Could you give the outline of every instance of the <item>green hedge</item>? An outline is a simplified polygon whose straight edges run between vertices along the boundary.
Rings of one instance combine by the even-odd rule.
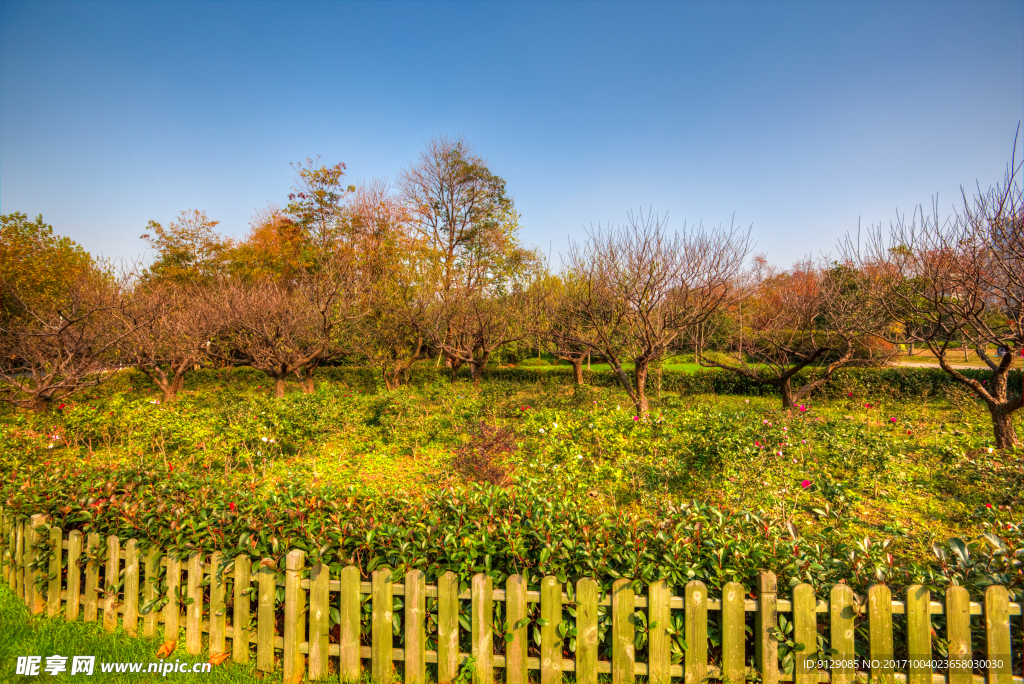
[[[942,395],[948,388],[958,385],[952,377],[939,368],[888,367],[884,368],[850,368],[837,371],[831,382],[817,392],[819,396],[833,397],[844,396],[851,391],[858,395],[908,397]],[[708,369],[695,372],[675,370],[652,371],[649,380],[649,391],[653,394],[659,391],[685,394],[716,394],[750,396],[770,396],[779,394],[775,387],[758,383],[734,373],[717,369]],[[543,387],[560,387],[574,384],[572,369],[566,366],[543,368],[516,367],[487,369],[484,374],[482,383],[506,382],[532,384]],[[337,366],[317,369],[316,378],[343,384],[364,392],[376,392],[384,387],[379,374],[374,368]],[[204,369],[189,374],[186,387],[192,389],[224,379],[234,382],[257,383],[268,381],[261,372],[248,368],[237,368],[232,370]],[[436,382],[449,382],[451,375],[449,370],[423,363],[413,368],[409,378],[412,385],[421,386]],[[619,387],[619,380],[612,371],[583,371],[586,384],[602,387]],[[1009,377],[1010,394],[1022,393],[1022,370],[1012,370]],[[964,368],[963,375],[983,381],[991,379],[991,371]],[[798,387],[815,376],[815,370],[798,373],[794,380],[794,387]],[[462,380],[469,380],[468,370],[463,369],[457,376]]]

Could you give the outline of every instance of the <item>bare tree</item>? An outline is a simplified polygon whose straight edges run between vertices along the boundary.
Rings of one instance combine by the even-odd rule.
[[[573,313],[582,322],[632,400],[639,416],[647,416],[649,409],[646,385],[650,365],[660,359],[682,334],[706,321],[726,299],[749,248],[749,233],[732,228],[709,231],[700,228],[669,233],[666,220],[642,212],[638,215],[630,214],[627,225],[591,230],[585,244],[571,243],[567,268],[580,284],[580,294]],[[622,366],[630,360],[634,365],[634,379],[632,383]]]
[[[57,296],[34,300],[22,295],[18,287],[4,283],[7,307],[0,318],[0,401],[39,412],[48,411],[53,403],[83,388],[96,385],[113,375],[118,367],[117,349],[125,335],[132,333],[133,327],[122,327],[126,288],[125,280],[91,270],[80,274]]]
[[[539,282],[534,295],[536,302],[533,306],[536,316],[530,331],[556,359],[569,362],[573,369],[574,382],[578,385],[583,385],[583,364],[593,352],[599,351],[594,332],[579,315],[577,304],[580,297],[580,286],[573,278],[571,273],[566,273],[564,279],[557,276],[546,277]]]
[[[759,383],[778,387],[784,409],[793,409],[796,403],[828,382],[839,368],[850,366],[882,365],[890,358],[893,347],[882,338],[890,326],[890,320],[884,309],[872,299],[860,273],[848,265],[815,263],[809,259],[795,265],[789,272],[777,272],[761,260],[756,261],[744,294],[732,309],[729,336],[735,354],[726,358],[710,356],[699,348],[698,361],[705,366],[726,369]],[[800,371],[809,367],[820,370],[818,376],[795,389],[792,381]]]
[[[430,289],[423,281],[419,269],[421,242],[411,234],[407,210],[392,193],[387,181],[375,180],[357,188],[349,208],[352,235],[359,246],[359,268],[362,278],[373,286],[367,288],[369,313],[361,322],[361,351],[371,364],[379,368],[386,387],[390,390],[399,386],[423,352],[425,339],[425,316]]]
[[[963,207],[945,222],[939,221],[937,202],[930,217],[917,210],[909,223],[900,217],[884,235],[880,226],[871,231],[863,247],[849,236],[843,246],[845,254],[856,259],[873,275],[874,295],[896,321],[905,322],[905,335],[927,347],[936,357],[941,368],[959,383],[965,385],[989,408],[997,448],[1003,449],[1021,445],[1013,425],[1013,414],[1022,408],[1022,395],[1009,392],[1008,374],[1024,346],[1024,204],[1019,177],[1021,166],[1013,155],[1002,182],[983,192],[979,186],[973,199],[962,193]],[[992,373],[990,380],[981,382],[964,374],[949,363],[949,345],[965,339]],[[1007,353],[993,358],[989,347],[1001,348]]]
[[[125,307],[117,313],[125,316],[123,326],[131,332],[124,337],[121,344],[123,360],[127,363],[135,366],[160,388],[164,402],[174,402],[183,386],[186,375],[206,357],[207,347],[218,326],[209,302],[215,299],[208,287],[181,285],[172,282],[140,283]]]
[[[362,301],[359,297],[348,298],[350,274],[319,270],[292,281],[264,279],[251,283],[227,281],[221,285],[217,314],[223,328],[210,348],[211,356],[227,361],[243,363],[264,372],[275,381],[275,397],[284,397],[287,376],[296,374],[305,393],[314,392],[313,372],[321,365],[350,349],[345,330],[365,313],[357,308]]]

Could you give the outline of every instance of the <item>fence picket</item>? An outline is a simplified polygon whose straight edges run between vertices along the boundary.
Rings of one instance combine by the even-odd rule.
[[[249,659],[249,644],[250,634],[249,625],[251,614],[251,561],[247,556],[237,555],[234,562],[233,585],[232,642],[232,660],[236,663],[247,663]]]
[[[541,607],[541,619],[547,622],[540,627],[541,640],[540,647],[540,684],[553,684],[560,683],[562,679],[562,639],[558,632],[558,628],[561,622],[562,605],[561,600],[562,586],[554,576],[545,576],[541,581],[540,589]]]
[[[426,593],[424,572],[414,569],[407,572],[404,579],[405,589],[404,603],[405,607],[404,621],[405,643],[404,678],[405,684],[423,684],[426,680],[425,656],[426,646],[425,617],[425,601]]]
[[[103,621],[104,629],[109,632],[115,631],[118,623],[118,615],[117,610],[120,580],[120,545],[118,537],[113,535],[108,535],[104,579],[104,594],[102,603]]]
[[[49,531],[49,542],[51,549],[51,553],[48,571],[49,578],[47,592],[47,613],[49,617],[56,617],[60,614],[61,606],[61,599],[63,552],[63,530],[58,527],[51,527]]]
[[[792,599],[793,637],[795,644],[793,656],[794,660],[794,678],[795,684],[817,684],[817,669],[814,663],[817,647],[816,597],[813,586],[806,583],[802,583],[793,588]]]
[[[474,684],[493,684],[494,679],[493,672],[493,594],[492,579],[483,573],[477,573],[471,579],[471,616],[472,654],[475,660],[474,671]],[[559,648],[558,660],[560,665],[561,652]]]
[[[80,531],[74,530],[68,534],[69,543],[67,567],[67,598],[65,606],[65,619],[69,621],[75,621],[79,618],[81,597],[81,572],[80,561],[82,546],[82,536]]]
[[[648,677],[648,681],[652,684],[670,684],[670,671],[671,661],[670,638],[666,629],[670,622],[670,613],[671,589],[664,580],[658,580],[648,586]]]
[[[27,523],[23,521],[16,524],[15,537],[15,582],[14,587],[16,596],[24,603],[26,599],[25,590],[25,528]]]
[[[166,577],[167,591],[166,596],[168,600],[164,610],[164,641],[177,641],[179,636],[180,620],[181,574],[181,560],[167,556],[166,563],[167,572]]]
[[[868,592],[869,649],[872,666],[870,670],[871,684],[894,684],[892,621],[892,599],[890,589],[884,584],[876,584],[869,587]]]
[[[282,658],[283,680],[286,684],[298,684],[302,681],[305,670],[305,658],[300,649],[300,645],[305,639],[305,626],[306,598],[300,584],[302,571],[305,564],[305,553],[299,550],[293,550],[286,555],[284,609],[284,645]]]
[[[310,680],[316,681],[326,678],[328,671],[328,634],[330,623],[329,567],[321,562],[314,564],[310,571],[309,616],[309,627],[308,646],[309,660],[308,675]]]
[[[210,589],[209,616],[209,651],[210,655],[226,653],[226,584],[224,576],[223,559],[223,553],[216,551],[210,555],[210,570],[209,585]]]
[[[635,684],[635,652],[634,648],[635,630],[634,603],[635,597],[631,582],[623,578],[615,581],[612,586],[612,664],[612,684]]]
[[[83,608],[84,620],[88,622],[96,621],[97,617],[99,584],[98,579],[98,567],[96,561],[96,556],[99,550],[100,539],[98,533],[90,533],[87,538],[86,551],[84,604]]]
[[[687,583],[684,592],[684,598],[685,638],[688,648],[685,653],[685,684],[700,684],[705,680],[707,673],[708,644],[707,633],[707,590],[703,582],[694,580]]]
[[[44,607],[38,582],[41,572],[37,566],[38,554],[37,546],[42,536],[36,529],[45,523],[45,517],[41,515],[35,515],[30,518],[26,531],[25,552],[25,603],[31,614],[38,614],[43,612]]]
[[[774,635],[776,629],[778,625],[777,610],[777,584],[775,574],[769,571],[759,571],[757,581],[758,607],[755,617],[755,661],[762,678],[762,684],[778,684],[778,643]]]
[[[131,539],[126,542],[125,549],[125,563],[123,592],[124,600],[124,611],[122,618],[125,631],[132,636],[136,636],[138,629],[139,605],[139,561],[137,540]]]
[[[742,585],[736,582],[730,582],[725,584],[722,590],[721,622],[722,668],[723,681],[727,684],[743,684],[745,680],[745,592]]]
[[[956,662],[964,662],[965,666],[951,666],[948,670],[948,684],[973,684],[972,668],[966,665],[971,656],[970,607],[970,599],[967,589],[961,586],[949,586],[946,591],[946,600],[945,604],[949,660]]]
[[[911,585],[906,591],[907,649],[909,663],[907,669],[907,684],[931,684],[932,678],[931,656],[932,652],[930,606],[930,592],[922,585]]]
[[[992,585],[986,588],[984,596],[984,610],[986,631],[987,655],[990,665],[988,669],[988,684],[1012,684],[1011,634],[1009,612],[1009,597],[1006,587]]]
[[[390,684],[392,680],[393,666],[393,622],[392,618],[393,602],[393,586],[390,581],[391,569],[377,569],[372,574],[372,616],[371,635],[372,639],[371,654],[371,681],[377,684]]]
[[[2,534],[2,547],[0,547],[0,565],[2,565],[2,575],[6,584],[11,587],[14,588],[13,571],[14,545],[13,526],[10,510],[0,509],[0,534]]]
[[[830,657],[840,663],[840,667],[831,669],[832,684],[852,684],[855,674],[853,663],[855,651],[854,622],[855,618],[854,601],[854,593],[851,587],[845,584],[837,584],[832,587],[830,598],[830,647],[836,652]]]
[[[339,673],[342,682],[355,682],[359,680],[360,674],[360,623],[361,609],[360,576],[359,570],[353,566],[346,566],[340,574],[339,611],[341,620],[339,641],[340,653]]]
[[[156,636],[159,611],[155,609],[153,602],[157,599],[157,587],[155,581],[159,575],[160,563],[160,553],[158,548],[151,548],[146,554],[142,592],[144,609],[148,607],[148,611],[143,617],[143,635],[149,637]]]
[[[576,587],[576,626],[578,632],[576,654],[576,684],[597,684],[599,652],[598,617],[599,584],[589,577],[578,581]],[[509,684],[525,684],[525,682],[509,682]]]
[[[274,670],[275,655],[274,651],[275,629],[275,606],[277,582],[277,575],[276,566],[272,560],[264,559],[257,570],[258,583],[257,634],[257,669],[264,672],[270,672]]]
[[[203,557],[198,553],[193,553],[188,560],[187,566],[186,644],[187,652],[194,655],[199,653],[201,649],[202,637],[203,593],[201,586],[203,578]]]
[[[506,640],[505,650],[506,656],[505,676],[506,684],[527,684],[528,672],[526,659],[527,655],[528,626],[515,628],[516,623],[525,618],[527,613],[526,586],[526,579],[520,575],[510,575],[506,581],[506,599],[505,603],[506,633],[511,633],[512,641]],[[577,668],[577,679],[579,682],[579,672]],[[578,649],[576,658],[580,658]]]
[[[438,578],[438,672],[437,676],[439,684],[448,684],[457,678],[459,669],[458,630],[459,604],[458,593],[459,593],[457,576],[450,571],[445,573]]]

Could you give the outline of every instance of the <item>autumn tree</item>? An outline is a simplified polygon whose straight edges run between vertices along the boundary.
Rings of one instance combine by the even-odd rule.
[[[652,214],[630,214],[627,224],[590,230],[585,243],[570,243],[567,270],[579,284],[578,296],[569,313],[582,322],[583,328],[609,364],[633,402],[638,416],[647,416],[649,409],[646,387],[650,366],[661,359],[685,332],[705,322],[727,298],[748,250],[749,234],[735,229],[684,229],[682,234],[668,231],[667,222]],[[628,361],[633,363],[634,375],[632,382],[623,367]]]
[[[54,235],[52,226],[45,223],[40,215],[30,222],[26,214],[16,212],[0,216],[0,306],[10,314],[25,310],[26,305],[33,307],[62,300],[71,290],[71,286],[94,267],[91,257],[83,248],[67,237]],[[22,303],[14,301],[14,292]]]
[[[1008,375],[1024,348],[1024,205],[1019,177],[1021,168],[1014,154],[1002,182],[984,191],[979,186],[973,198],[962,192],[962,205],[948,221],[939,220],[937,203],[930,217],[918,209],[909,222],[900,218],[884,233],[880,226],[871,230],[864,245],[848,237],[843,251],[871,272],[874,296],[896,321],[912,321],[903,334],[932,351],[943,371],[970,390],[987,407],[992,421],[995,443],[1000,450],[1022,445],[1013,425],[1014,414],[1022,409],[1022,395],[1009,388]],[[949,352],[952,344],[965,340],[992,373],[986,382],[968,376],[950,364]],[[1001,348],[1007,353],[994,356],[992,347]]]
[[[219,222],[209,218],[204,211],[190,209],[182,212],[165,227],[152,219],[147,226],[146,231],[141,237],[157,254],[145,277],[149,280],[161,280],[185,284],[212,283],[223,271],[225,253],[231,244],[214,230]]]
[[[891,325],[886,311],[872,300],[861,273],[845,264],[802,261],[788,271],[780,272],[758,259],[741,296],[731,309],[732,316],[718,321],[728,325],[726,333],[732,353],[727,356],[705,354],[705,349],[698,349],[698,360],[704,366],[721,368],[741,375],[755,382],[776,387],[780,393],[783,408],[788,409],[828,382],[839,368],[850,366],[881,365],[889,359],[893,348],[882,339]],[[799,372],[813,367],[818,373],[798,387],[793,386]]]
[[[442,351],[454,375],[460,366],[470,364],[473,381],[478,383],[492,354],[502,345],[526,336],[524,294],[528,282],[536,275],[539,262],[536,254],[518,245],[518,217],[512,200],[506,193],[505,180],[493,173],[463,140],[439,137],[431,140],[417,162],[400,175],[400,189],[414,237],[420,245],[418,273],[431,290],[427,329],[431,344]]]
[[[250,230],[245,238],[232,244],[225,254],[226,267],[230,277],[248,281],[255,281],[267,278],[293,279],[310,266],[307,239],[301,227],[278,207],[271,204],[253,215],[250,221]]]

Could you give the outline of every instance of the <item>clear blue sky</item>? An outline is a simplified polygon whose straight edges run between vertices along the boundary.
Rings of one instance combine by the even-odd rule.
[[[558,254],[592,222],[621,222],[630,208],[650,207],[682,223],[752,225],[758,250],[784,266],[805,254],[832,251],[839,237],[859,224],[884,223],[937,195],[944,210],[958,199],[960,186],[988,185],[1002,176],[1024,108],[1024,2],[543,2],[32,2],[5,0],[0,4],[0,211],[37,214],[96,254],[134,257],[145,252],[139,237],[149,219],[167,222],[184,208],[205,209],[227,235],[243,236],[252,212],[272,200],[282,204],[294,178],[290,163],[319,154],[326,163],[345,162],[352,181],[396,175],[434,134],[463,135],[507,183],[522,217],[524,242]]]

